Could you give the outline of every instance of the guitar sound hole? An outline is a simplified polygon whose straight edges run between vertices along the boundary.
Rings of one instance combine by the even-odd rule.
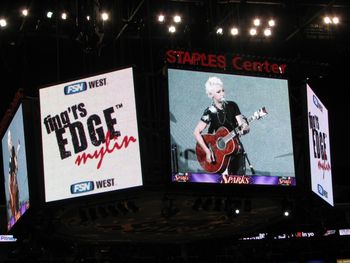
[[[220,150],[224,150],[226,145],[223,139],[221,138],[217,140],[217,148]]]

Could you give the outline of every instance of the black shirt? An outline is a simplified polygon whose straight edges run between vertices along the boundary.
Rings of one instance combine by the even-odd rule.
[[[240,110],[237,104],[233,101],[229,101],[223,105],[223,109],[218,109],[214,104],[206,108],[201,118],[202,121],[209,125],[208,129],[208,133],[214,134],[220,127],[224,126],[230,131],[231,131],[239,126],[235,117],[241,114]],[[231,156],[228,166],[228,175],[244,175],[246,170],[245,165],[245,160],[242,152],[239,147],[239,151],[232,155]]]
[[[9,172],[12,176],[12,173],[15,173],[17,169],[16,168],[15,160],[16,156],[14,155],[16,155],[14,146],[12,146],[11,149],[10,153],[9,166]]]
[[[235,117],[236,116],[241,114],[240,110],[238,106],[235,102],[231,101],[227,101],[229,102],[223,104],[223,109],[221,109],[217,108],[214,104],[205,109],[205,110],[201,118],[201,120],[207,124],[209,124],[208,133],[213,133],[219,128],[223,126],[227,128],[230,131],[239,126]]]

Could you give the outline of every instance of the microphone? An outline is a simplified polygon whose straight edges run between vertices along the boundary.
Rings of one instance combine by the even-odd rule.
[[[223,97],[222,99],[221,97],[221,101],[224,105],[227,104],[227,100]]]

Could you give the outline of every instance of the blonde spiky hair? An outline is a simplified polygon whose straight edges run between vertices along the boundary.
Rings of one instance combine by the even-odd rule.
[[[205,84],[206,92],[206,93],[210,99],[211,98],[213,97],[213,88],[217,86],[219,86],[223,87],[223,83],[220,78],[213,76],[215,77],[209,77]]]

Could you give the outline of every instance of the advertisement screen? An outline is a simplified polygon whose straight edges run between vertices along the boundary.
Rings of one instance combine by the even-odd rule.
[[[46,202],[128,188],[142,185],[142,178],[138,131],[132,67],[112,72],[44,88],[40,90],[41,129],[42,137],[45,196]]]
[[[25,139],[22,104],[20,105],[10,123],[6,131],[2,137],[2,142],[3,170],[7,213],[7,229],[9,230],[28,209],[29,207],[29,196],[28,175],[26,153]]]
[[[288,80],[268,78],[173,69],[168,69],[168,78],[170,122],[172,177],[172,182],[215,183],[295,186],[295,174],[288,87]]]
[[[328,203],[333,206],[332,174],[331,167],[330,145],[329,136],[328,111],[309,86],[307,84],[307,98],[308,120],[309,147],[311,180],[312,191]]]

